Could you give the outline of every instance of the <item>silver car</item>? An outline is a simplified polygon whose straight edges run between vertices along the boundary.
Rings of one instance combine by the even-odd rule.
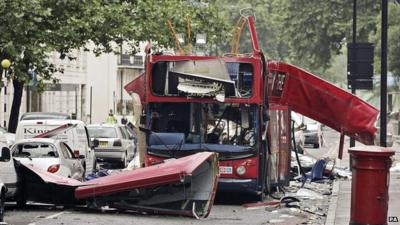
[[[114,124],[93,124],[87,126],[89,134],[92,140],[98,140],[99,144],[95,149],[96,158],[101,159],[106,162],[119,162],[124,169],[128,164],[134,157],[136,153],[136,147],[131,135],[126,131],[126,127],[122,125]]]
[[[48,138],[33,138],[31,139],[23,139],[17,142],[12,146],[11,151],[14,159],[18,160],[24,163],[30,164],[43,170],[54,174],[79,180],[83,180],[84,169],[80,161],[80,157],[75,157],[72,150],[66,143],[61,141]]]
[[[314,148],[318,148],[323,146],[324,142],[322,127],[320,123],[315,121],[308,121],[306,124],[305,128],[306,128],[303,132],[304,139],[303,142],[304,145],[312,145]]]

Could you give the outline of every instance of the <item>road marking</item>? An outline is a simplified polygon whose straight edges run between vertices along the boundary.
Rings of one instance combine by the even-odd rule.
[[[52,219],[58,217],[58,216],[63,214],[67,211],[63,211],[58,213],[45,217],[45,219]]]
[[[62,212],[57,213],[46,217],[41,220],[52,219],[55,218],[65,213],[66,213],[66,211],[62,211]],[[29,225],[36,225],[36,223],[40,221],[40,220],[32,223],[27,224]]]

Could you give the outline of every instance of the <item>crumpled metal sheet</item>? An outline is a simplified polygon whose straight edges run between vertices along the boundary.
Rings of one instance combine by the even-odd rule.
[[[140,212],[186,216],[199,218],[208,216],[214,201],[217,186],[218,170],[218,161],[216,153],[208,152],[203,152],[177,159],[169,160],[164,163],[144,168],[140,168],[130,171],[126,171],[92,180],[83,182],[49,173],[33,166],[28,164],[23,164],[20,168],[22,179],[26,188],[27,199],[40,202],[59,204],[80,204],[88,202],[97,207],[110,206],[115,208]]]
[[[145,102],[146,86],[145,77],[146,79],[145,73],[143,73],[139,75],[134,79],[123,87],[129,94],[133,93],[133,92],[138,94],[140,98],[140,100],[143,104]]]
[[[236,96],[235,82],[231,80],[228,71],[225,61],[221,59],[209,59],[207,60],[193,60],[177,61],[173,63],[173,67],[169,72],[169,76],[178,76],[179,78],[178,90],[188,94],[188,96],[197,97],[203,97],[214,96],[219,93],[223,93],[228,96]]]
[[[224,60],[220,59],[210,59],[208,60],[196,60],[178,61],[174,62],[174,65],[171,71],[176,73],[185,74],[192,77],[202,78],[206,78],[231,83],[235,83],[230,79],[228,71]]]
[[[379,111],[369,104],[356,96],[337,87],[302,69],[292,65],[276,61],[268,61],[268,68],[269,72],[280,72],[286,74],[283,91],[280,96],[269,96],[271,102],[283,105],[288,105],[294,111],[313,119],[357,140],[365,144],[373,144],[375,134],[377,130],[375,126]]]

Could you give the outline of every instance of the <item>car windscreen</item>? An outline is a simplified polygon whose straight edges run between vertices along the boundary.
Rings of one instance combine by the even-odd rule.
[[[115,128],[113,127],[88,127],[89,136],[92,138],[117,138],[117,133]]]
[[[14,157],[19,157],[38,158],[58,158],[58,154],[56,149],[55,146],[47,143],[34,143],[30,142],[32,143],[23,143],[17,144],[13,147],[12,151]]]

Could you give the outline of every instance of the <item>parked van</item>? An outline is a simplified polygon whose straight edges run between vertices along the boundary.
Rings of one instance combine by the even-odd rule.
[[[25,112],[20,118],[21,122],[23,120],[40,120],[51,119],[66,120],[70,120],[71,118],[71,116],[65,113],[51,112]]]
[[[58,128],[59,132],[51,132],[56,133],[52,138],[62,141],[66,143],[71,147],[73,151],[76,156],[83,155],[84,157],[82,164],[85,170],[85,174],[92,173],[96,168],[96,158],[94,152],[93,146],[90,140],[86,126],[84,122],[77,120],[24,120],[20,121],[16,132],[15,141],[31,138],[47,132],[52,131]]]

